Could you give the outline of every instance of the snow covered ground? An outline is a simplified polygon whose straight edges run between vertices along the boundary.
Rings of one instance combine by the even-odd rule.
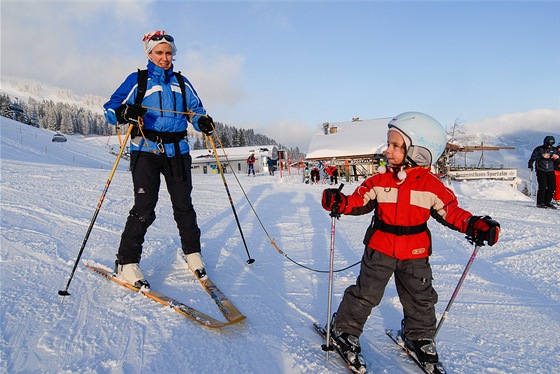
[[[227,180],[254,264],[250,265],[219,175],[195,175],[193,196],[202,233],[204,259],[210,276],[248,318],[242,323],[219,330],[209,330],[139,294],[131,292],[79,266],[69,289],[71,296],[62,299],[56,292],[64,288],[115,159],[101,145],[83,137],[70,136],[67,143],[51,143],[52,133],[1,118],[1,299],[0,371],[6,373],[346,373],[334,353],[327,362],[320,346],[323,342],[312,328],[312,321],[327,322],[328,274],[307,270],[291,262],[272,246],[271,238],[288,257],[313,269],[328,270],[331,221],[319,202],[324,185],[304,185],[296,172],[280,180],[278,176],[238,177],[259,217],[253,213],[233,175]],[[560,231],[558,227],[560,211],[535,209],[532,199],[504,184],[486,182],[454,183],[461,206],[477,214],[490,215],[502,224],[501,241],[495,246],[481,249],[438,337],[439,354],[450,373],[558,373],[558,346],[560,339]],[[154,289],[173,296],[222,320],[221,315],[177,255],[180,244],[167,193],[162,189],[156,219],[146,238],[142,267]],[[117,170],[82,257],[82,261],[112,267],[120,235],[132,202],[132,182],[124,160]],[[402,313],[394,286],[390,283],[381,306],[374,309],[360,341],[371,373],[415,373],[419,372],[385,335],[384,328],[398,328]],[[434,241],[433,264],[436,288],[439,294],[438,317],[442,313],[474,248],[461,235],[430,220]],[[359,261],[363,249],[362,238],[370,217],[344,217],[336,222],[335,268],[339,269]],[[333,308],[337,307],[344,289],[356,280],[358,266],[335,274]],[[357,184],[346,184],[344,191],[350,193]]]

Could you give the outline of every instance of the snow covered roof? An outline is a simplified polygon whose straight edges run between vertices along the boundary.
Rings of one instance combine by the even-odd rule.
[[[330,123],[327,132],[322,128],[316,133],[312,137],[307,154],[307,159],[355,158],[371,156],[376,154],[380,154],[386,149],[387,137],[387,125],[391,118],[379,118],[381,119],[359,120],[344,122]]]

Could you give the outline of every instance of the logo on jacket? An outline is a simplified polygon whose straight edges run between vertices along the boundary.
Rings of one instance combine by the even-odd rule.
[[[414,249],[412,252],[413,255],[418,255],[422,254],[427,250],[424,248],[420,248],[418,249]]]

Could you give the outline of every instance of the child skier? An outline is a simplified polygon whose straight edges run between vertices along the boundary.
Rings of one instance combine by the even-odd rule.
[[[347,215],[363,215],[375,210],[371,225],[367,229],[364,242],[366,246],[356,284],[346,288],[337,312],[333,316],[331,335],[334,341],[351,361],[358,372],[366,369],[360,354],[359,337],[363,331],[363,327],[373,308],[380,303],[387,283],[393,274],[404,314],[403,325],[403,337],[407,345],[423,363],[434,363],[439,361],[434,340],[436,325],[435,305],[438,299],[437,293],[432,286],[432,272],[428,258],[432,251],[430,231],[426,225],[430,215],[443,225],[464,233],[473,239],[486,241],[490,246],[498,241],[500,225],[488,217],[475,216],[459,207],[455,195],[430,170],[444,151],[447,141],[446,134],[442,126],[430,116],[416,112],[408,112],[399,115],[391,120],[388,125],[387,167],[380,167],[377,173],[367,179],[349,196],[342,194],[339,189],[327,189],[323,192],[322,203],[324,209]]]

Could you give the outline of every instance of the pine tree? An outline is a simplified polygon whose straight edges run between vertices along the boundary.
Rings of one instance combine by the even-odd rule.
[[[233,128],[232,145],[232,147],[240,147],[240,133],[241,131],[235,128]]]
[[[244,132],[245,131],[241,130],[239,132],[239,137],[238,144],[239,142],[239,147],[243,147],[247,146],[246,138],[245,137]]]
[[[200,150],[204,149],[201,141],[197,136],[193,145],[193,150]]]
[[[71,113],[67,110],[62,110],[60,117],[61,118],[60,123],[60,132],[64,133],[65,134],[73,134],[74,132],[74,126],[73,121],[71,117]]]

